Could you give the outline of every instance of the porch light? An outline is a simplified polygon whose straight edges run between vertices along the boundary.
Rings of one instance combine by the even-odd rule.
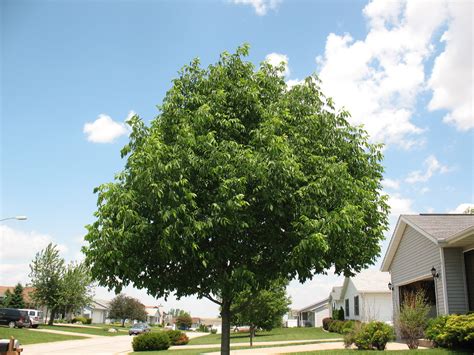
[[[435,278],[439,278],[439,274],[434,266],[433,266],[431,270],[432,277]]]
[[[389,281],[388,286],[389,290],[393,291],[394,287],[392,283],[390,282]]]

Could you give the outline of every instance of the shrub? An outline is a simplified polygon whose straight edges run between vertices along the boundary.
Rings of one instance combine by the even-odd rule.
[[[71,321],[71,323],[78,323],[80,322],[82,324],[86,324],[87,320],[85,317],[79,316],[74,317]]]
[[[166,331],[166,333],[169,338],[171,345],[184,345],[188,343],[189,341],[189,339],[186,334],[178,330],[168,330],[170,331]]]
[[[203,332],[209,332],[209,331],[208,327],[202,324],[200,324],[198,330],[198,331]]]
[[[426,333],[427,338],[434,341],[438,346],[452,348],[463,348],[472,349],[474,346],[474,314],[468,314],[466,315],[457,315],[441,316],[430,321]]]
[[[388,341],[394,339],[394,335],[393,328],[387,324],[377,321],[373,321],[369,323],[362,326],[360,330],[354,336],[354,342],[359,350],[370,350],[374,349],[380,350],[384,350],[386,345]]]
[[[82,324],[92,324],[92,319],[90,318],[85,318],[85,323]]]
[[[212,327],[211,332],[212,334],[216,334],[217,333],[217,329],[213,328]]]
[[[322,325],[323,329],[327,331],[329,329],[329,325],[333,322],[333,319],[329,317],[325,318],[323,318],[322,323]]]
[[[134,351],[146,351],[161,350],[165,350],[169,348],[170,344],[170,339],[165,332],[160,332],[154,333],[151,332],[147,333],[141,334],[133,338],[132,346]]]
[[[427,316],[430,310],[430,307],[426,301],[425,294],[422,290],[415,293],[411,292],[404,293],[404,301],[401,306],[399,314],[396,323],[396,325],[402,338],[406,341],[409,349],[418,349],[418,340],[424,336],[424,331],[426,328],[428,320]]]

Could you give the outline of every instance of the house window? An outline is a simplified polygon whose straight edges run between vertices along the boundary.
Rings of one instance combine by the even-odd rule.
[[[349,299],[346,299],[345,302],[345,316],[348,317],[350,316],[349,307]]]
[[[355,296],[354,299],[354,314],[355,316],[359,316],[359,296]]]

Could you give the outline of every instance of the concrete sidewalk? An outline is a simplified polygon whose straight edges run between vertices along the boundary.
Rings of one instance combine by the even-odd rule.
[[[290,344],[296,344],[313,343],[317,342],[322,343],[334,341],[333,342],[341,341],[341,338],[335,338],[335,339],[305,340],[281,341],[254,342],[252,346],[268,346]],[[203,349],[216,348],[220,348],[220,344],[202,344],[198,345],[172,346],[168,349],[173,350]],[[249,346],[249,342],[244,342],[240,343],[231,343],[229,347],[244,347]]]
[[[104,337],[98,335],[81,333],[75,332],[63,331],[51,329],[43,329],[39,328],[35,329],[34,328],[32,329],[28,329],[28,331],[34,332],[38,332],[51,333],[64,335],[79,336],[90,338],[99,337]]]
[[[328,342],[324,343],[287,346],[267,348],[250,349],[236,350],[231,351],[231,354],[237,355],[260,354],[281,354],[303,352],[315,351],[330,350],[340,350],[344,349],[344,342]],[[387,344],[386,350],[408,350],[408,346],[404,343],[393,342]],[[206,355],[219,355],[221,352],[214,352],[212,353],[206,353]],[[425,347],[419,347],[419,349],[426,349]]]

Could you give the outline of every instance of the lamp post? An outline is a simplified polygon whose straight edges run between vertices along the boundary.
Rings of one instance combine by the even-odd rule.
[[[16,220],[27,220],[27,217],[25,216],[15,216],[13,217],[9,217],[1,219],[0,218],[0,222],[2,221],[15,219]]]

